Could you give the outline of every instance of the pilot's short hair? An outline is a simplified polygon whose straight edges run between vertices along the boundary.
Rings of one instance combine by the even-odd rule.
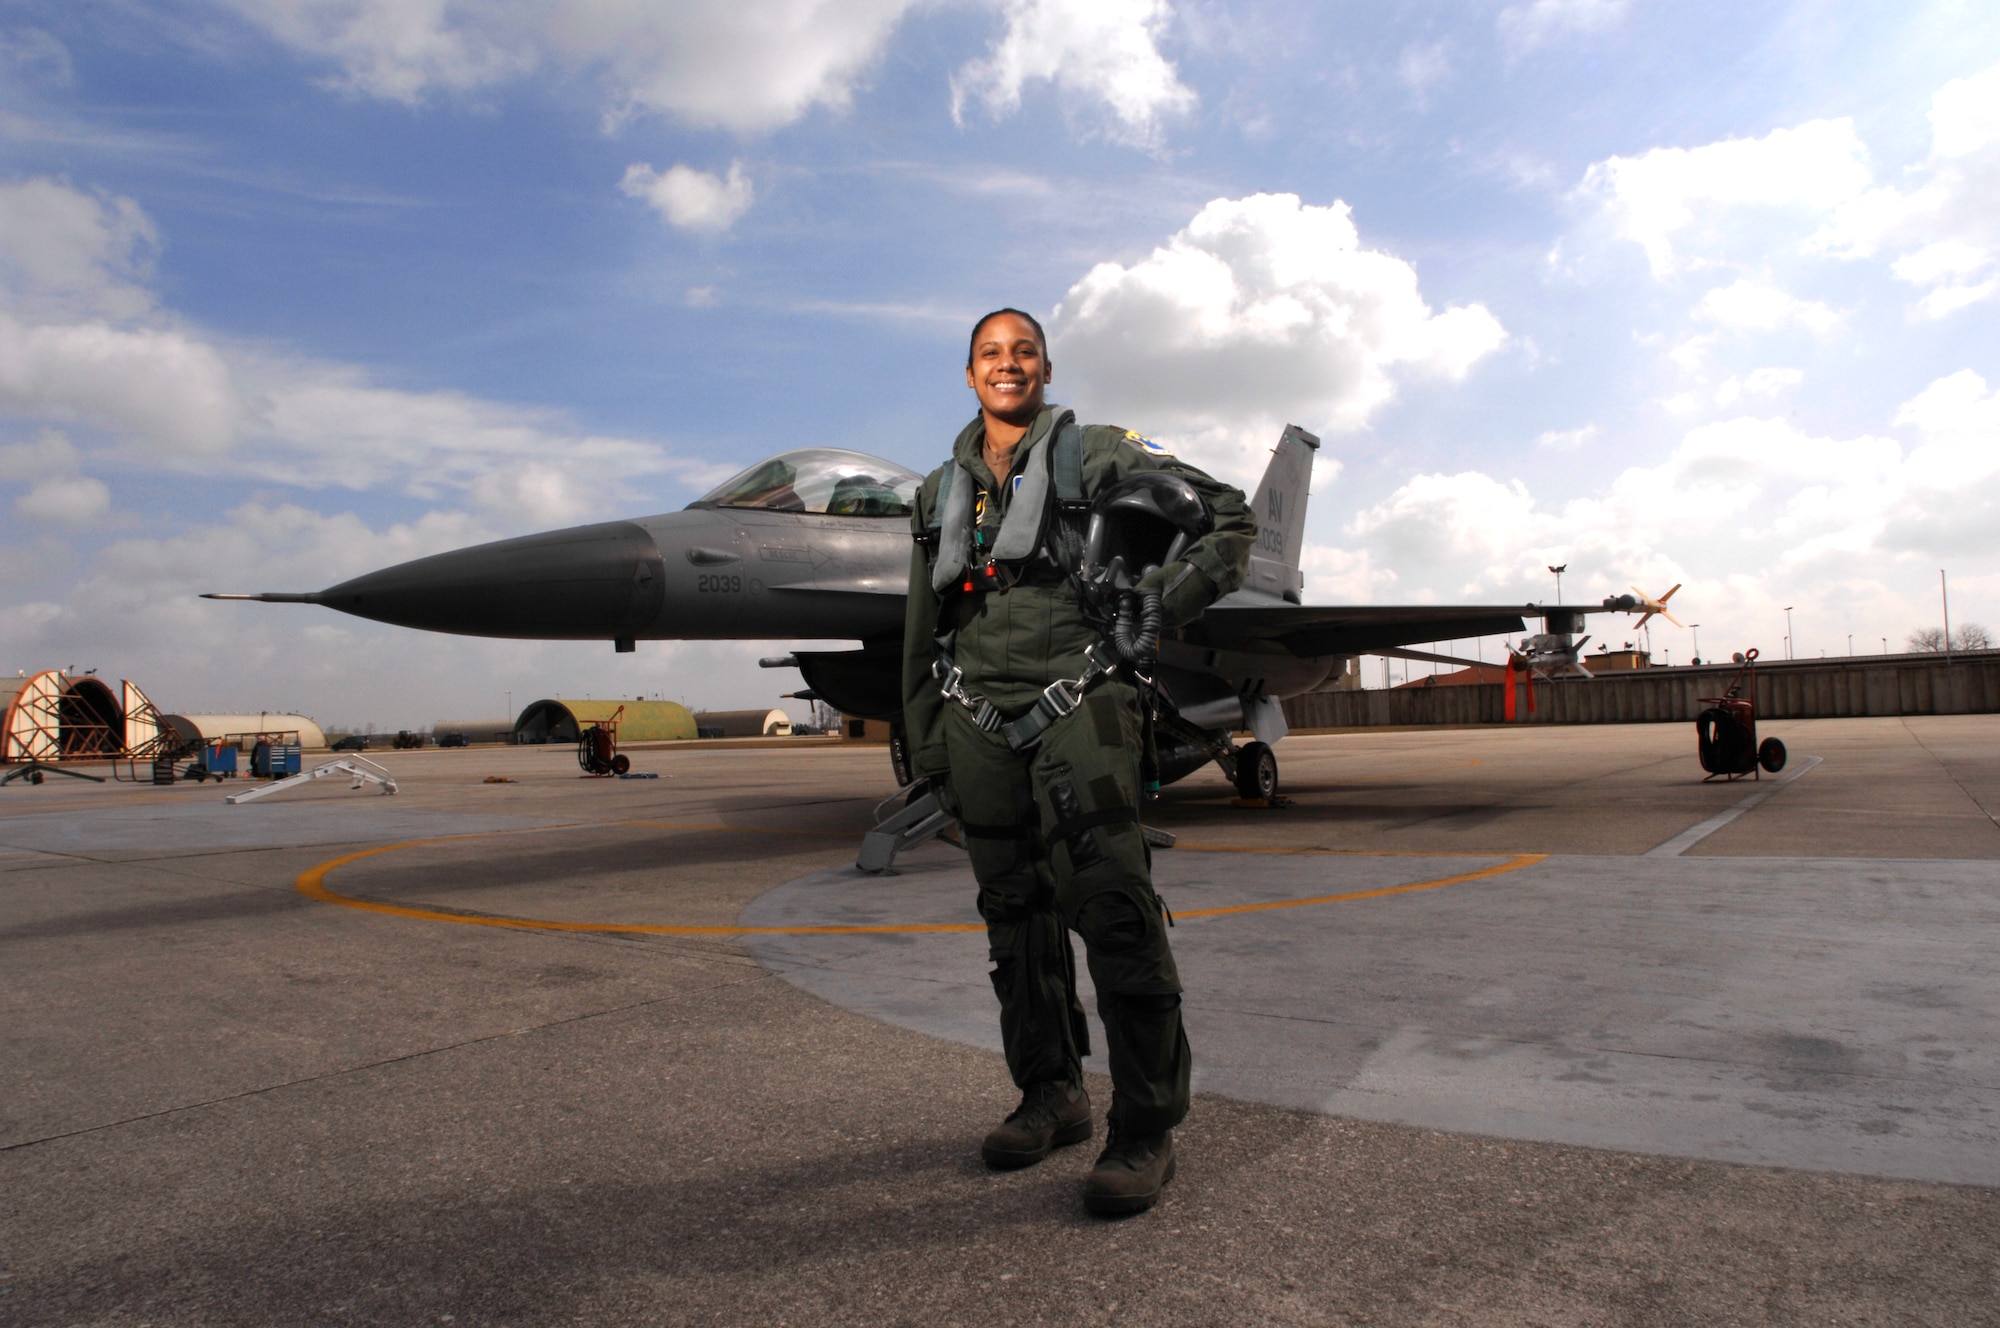
[[[989,321],[1004,315],[1014,315],[1024,320],[1033,328],[1045,358],[1047,354],[1047,337],[1039,321],[1032,315],[1022,310],[1010,307],[1005,307],[991,311],[976,322],[969,338],[967,362],[968,369],[972,366],[980,332]]]

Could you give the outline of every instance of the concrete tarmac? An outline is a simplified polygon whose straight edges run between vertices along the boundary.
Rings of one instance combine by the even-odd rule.
[[[2000,1197],[1993,1162],[2000,717],[1767,725],[1818,766],[1670,859],[1644,857],[1758,790],[1699,782],[1687,725],[1360,733],[1289,739],[1280,750],[1291,808],[1241,811],[1212,770],[1176,788],[1148,818],[1209,849],[1160,856],[1205,1080],[1166,1203],[1133,1221],[1092,1222],[1075,1202],[1090,1146],[1011,1175],[983,1171],[976,1140],[1014,1099],[992,1042],[977,932],[834,937],[742,933],[744,927],[967,919],[962,860],[935,846],[885,882],[845,871],[888,774],[880,748],[639,751],[657,781],[580,780],[566,750],[390,753],[404,790],[393,798],[324,783],[225,808],[215,787],[8,786],[0,805],[0,1324],[833,1323],[1435,1324],[2000,1323]],[[1420,884],[1520,863],[1459,884],[1293,907],[1196,914]]]

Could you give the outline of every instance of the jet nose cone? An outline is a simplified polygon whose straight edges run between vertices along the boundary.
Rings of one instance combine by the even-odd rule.
[[[631,522],[610,522],[500,541],[411,561],[358,577],[317,593],[315,602],[354,615],[416,629],[480,636],[535,639],[612,639],[629,636],[654,619],[664,599],[664,574],[657,542],[643,527]]]

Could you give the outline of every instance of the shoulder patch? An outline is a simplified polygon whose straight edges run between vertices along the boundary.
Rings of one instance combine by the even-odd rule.
[[[1134,431],[1127,430],[1124,435],[1125,440],[1141,450],[1155,456],[1164,457],[1172,457],[1171,451],[1159,443]]]

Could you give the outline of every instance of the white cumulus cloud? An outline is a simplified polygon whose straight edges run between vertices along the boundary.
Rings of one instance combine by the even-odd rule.
[[[1033,80],[1043,80],[1105,106],[1117,122],[1116,136],[1147,145],[1157,140],[1163,118],[1190,110],[1196,98],[1180,81],[1173,65],[1159,52],[1158,38],[1173,13],[1165,0],[1001,0],[1007,28],[985,58],[964,65],[952,79],[954,117],[961,117],[966,102],[976,99],[997,117],[1019,106],[1024,85]]]
[[[1761,138],[1725,140],[1694,148],[1656,148],[1633,157],[1615,156],[1589,166],[1579,190],[1599,203],[1614,233],[1643,247],[1655,276],[1665,276],[1683,266],[1691,249],[1700,261],[1729,249],[1732,227],[1745,211],[1787,210],[1816,217],[1859,195],[1872,181],[1867,152],[1848,118],[1812,121],[1793,128],[1778,128]]]
[[[753,205],[753,187],[739,162],[732,162],[725,177],[677,164],[661,173],[648,164],[634,164],[627,169],[620,186],[624,193],[651,206],[671,225],[683,230],[717,232],[728,230]]]
[[[74,525],[81,525],[101,516],[110,509],[110,495],[106,485],[92,477],[49,478],[36,484],[18,498],[14,506],[17,513],[29,520]]]
[[[52,179],[34,178],[0,183],[0,295],[10,307],[34,310],[49,316],[103,314],[126,318],[143,315],[152,307],[151,295],[141,286],[158,241],[151,222],[132,200],[89,194]]]
[[[486,511],[526,523],[574,519],[607,491],[646,476],[672,476],[694,484],[717,477],[713,465],[673,456],[659,443],[590,434],[555,412],[487,401],[448,390],[414,391],[380,386],[361,368],[220,341],[162,308],[142,283],[141,251],[155,242],[151,223],[131,200],[95,195],[49,179],[0,186],[0,312],[0,414],[36,426],[65,423],[93,447],[111,447],[124,463],[309,486],[392,487],[424,499],[455,492]],[[58,520],[96,504],[97,482],[78,476],[71,441],[52,451],[46,432],[32,450],[54,466],[37,489],[17,500],[17,510]],[[26,464],[18,444],[0,456],[9,474]],[[539,467],[565,472],[556,484]]]
[[[1056,388],[1087,402],[1093,415],[1171,437],[1203,436],[1241,448],[1241,456],[1216,458],[1224,469],[1241,469],[1288,420],[1325,433],[1357,428],[1394,395],[1399,371],[1457,380],[1507,339],[1502,326],[1482,304],[1435,310],[1422,298],[1415,269],[1403,259],[1364,248],[1346,203],[1314,207],[1287,193],[1213,200],[1182,230],[1134,264],[1100,263],[1069,289],[1050,321]]]
[[[1969,369],[1939,379],[1898,409],[1891,424],[1915,443],[1882,433],[1812,434],[1781,418],[1742,415],[1692,428],[1659,463],[1630,467],[1597,491],[1561,504],[1544,503],[1526,481],[1473,470],[1419,475],[1352,517],[1342,547],[1314,544],[1306,566],[1327,569],[1334,583],[1307,582],[1308,601],[1322,600],[1357,567],[1394,569],[1395,595],[1403,600],[1544,599],[1551,589],[1545,567],[1567,563],[1566,598],[1590,602],[1637,585],[1656,593],[1679,581],[1687,586],[1675,600],[1683,618],[1700,622],[1706,650],[1779,645],[1783,605],[1795,604],[1802,643],[1838,654],[1848,631],[1901,633],[1927,614],[1940,557],[1991,559],[2000,546],[2000,399],[1984,378]],[[1620,618],[1592,619],[1598,638],[1623,637]],[[1788,371],[1771,369],[1768,384],[1781,384]]]
[[[1712,289],[1694,306],[1693,317],[1735,332],[1768,333],[1796,326],[1825,337],[1842,327],[1841,315],[1823,303],[1797,297],[1767,283],[1745,278],[1726,286]]]
[[[56,429],[44,429],[33,442],[0,445],[0,481],[27,485],[14,502],[14,511],[25,520],[66,525],[80,525],[104,515],[110,508],[110,491],[101,481],[79,474],[81,458],[68,437]]]
[[[1949,82],[1934,95],[1930,115],[1934,141],[1929,157],[1912,172],[1908,188],[1886,185],[1857,193],[1836,210],[1823,227],[1807,240],[1807,249],[1853,260],[1894,253],[1893,274],[1923,291],[1911,313],[1918,318],[1940,318],[2000,293],[2000,64],[1977,74]]]
[[[1892,183],[1878,183],[1869,155],[1849,118],[1823,119],[1773,130],[1761,138],[1729,139],[1693,148],[1658,148],[1633,156],[1615,156],[1589,166],[1578,189],[1613,235],[1641,246],[1656,277],[1665,278],[1688,269],[1731,264],[1754,267],[1785,259],[1882,260],[1895,277],[1919,289],[1909,314],[1918,319],[1938,319],[2000,295],[2000,65],[1945,84],[1931,98],[1931,152]]]
[[[30,326],[0,312],[0,405],[26,414],[105,423],[133,432],[171,455],[196,456],[226,452],[235,442],[244,409],[228,367],[214,347],[175,328],[119,327],[97,322]]]
[[[416,105],[436,95],[471,95],[545,69],[598,81],[607,126],[647,113],[741,134],[771,132],[822,108],[838,111],[864,86],[915,0],[555,0],[538,5],[511,0],[219,0],[283,44],[332,68],[327,82],[356,94]],[[1017,106],[1024,84],[1042,79],[1109,111],[1117,137],[1140,143],[1154,142],[1161,119],[1194,103],[1155,41],[1171,17],[1168,0],[974,0],[1001,12],[1005,27],[984,58],[965,64],[953,81],[954,106],[975,98],[999,115]]]
[[[33,482],[56,476],[73,474],[78,470],[79,456],[70,439],[58,429],[44,429],[33,442],[0,445],[0,482]]]
[[[593,73],[603,84],[607,115],[614,119],[640,112],[658,112],[695,124],[746,133],[778,128],[820,106],[843,107],[914,0],[677,0],[673,4],[612,0],[560,0],[534,5],[503,0],[225,0],[235,9],[291,48],[335,66],[335,83],[364,95],[415,103],[434,93],[474,92],[552,64],[565,71]]]

